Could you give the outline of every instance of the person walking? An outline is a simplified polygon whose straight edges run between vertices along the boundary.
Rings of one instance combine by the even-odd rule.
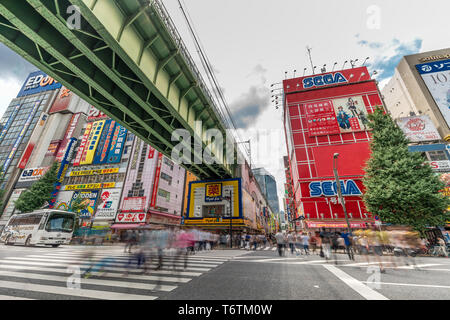
[[[284,251],[285,238],[282,232],[280,231],[278,231],[275,236],[275,240],[276,238],[278,252],[280,257],[283,255]]]
[[[343,237],[346,253],[348,254],[349,258],[349,259],[354,261],[354,254],[352,244],[352,234],[347,232],[342,232],[341,235],[342,239]]]
[[[293,256],[294,252],[294,236],[293,232],[289,232],[287,236],[287,241],[289,245],[290,251]]]
[[[302,234],[301,238],[304,252],[305,252],[305,255],[309,255],[309,241],[310,237],[306,232]]]
[[[331,234],[324,228],[322,232],[320,233],[321,243],[321,248],[323,252],[323,254],[327,262],[331,257]]]

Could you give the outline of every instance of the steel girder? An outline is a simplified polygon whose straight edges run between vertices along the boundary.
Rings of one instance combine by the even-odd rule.
[[[182,118],[179,112],[181,101],[184,97],[180,95],[178,106],[174,107],[169,101],[142,72],[135,72],[140,69],[133,61],[125,61],[130,59],[123,50],[114,51],[121,48],[119,43],[110,44],[111,40],[83,19],[82,29],[70,29],[61,13],[61,8],[66,8],[70,3],[64,0],[47,1],[29,0],[25,3],[5,0],[0,0],[0,13],[5,19],[0,20],[0,40],[39,68],[55,78],[84,99],[124,125],[142,139],[152,145],[159,151],[169,156],[174,145],[170,140],[172,131],[177,128],[184,128],[194,133],[187,120]],[[230,176],[230,166],[212,165],[205,164],[199,165],[183,165],[190,171],[202,178]],[[124,33],[137,19],[148,10],[141,7],[138,12],[127,18],[125,25],[121,26],[120,39]],[[149,49],[162,35],[157,34],[152,38],[145,41],[141,50],[139,60],[141,60],[145,49]],[[181,70],[171,76],[167,94],[178,79],[186,75],[186,70]],[[158,73],[178,54],[173,52],[161,60]],[[190,79],[189,86],[180,90],[185,97],[195,86],[195,79]],[[202,143],[202,148],[206,149],[206,144]],[[195,154],[197,161],[200,155]],[[124,54],[127,59],[123,59]]]

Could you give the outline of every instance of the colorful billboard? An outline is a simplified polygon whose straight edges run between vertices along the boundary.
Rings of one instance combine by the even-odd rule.
[[[85,131],[82,138],[74,161],[73,166],[79,166],[86,147],[91,130],[92,126],[92,123],[88,123],[86,127]]]
[[[50,90],[61,88],[62,85],[51,77],[47,75],[41,71],[37,71],[30,74],[16,97],[20,97]]]
[[[188,215],[186,219],[199,218],[209,218],[207,217],[203,217],[203,206],[224,206],[224,216],[229,216],[230,208],[232,217],[243,217],[242,206],[242,202],[241,179],[224,179],[226,180],[214,181],[194,181],[189,183],[188,200]],[[214,184],[221,184],[221,192],[223,195],[231,197],[231,207],[229,200],[222,197],[221,201],[217,201],[213,203],[206,201],[207,197],[206,198],[208,186],[213,186],[213,190],[215,195],[218,192],[214,186]]]
[[[436,104],[445,120],[448,126],[450,127],[450,59],[415,65],[427,87]]]
[[[72,202],[71,200],[70,207],[71,207],[74,200],[78,198],[80,198],[85,201],[86,201],[87,205],[86,209],[81,210],[79,216],[82,219],[89,219],[93,217],[97,199],[99,193],[98,189],[93,191],[81,192],[78,191],[73,193]]]
[[[93,164],[99,164],[106,163],[107,158],[108,150],[114,130],[116,125],[115,121],[111,120],[106,120],[102,134],[96,150],[93,162]]]
[[[93,189],[112,188],[113,188],[117,185],[116,184],[115,182],[106,182],[102,183],[94,183],[80,184],[66,185],[64,186],[64,190],[74,190],[72,191],[79,190],[84,190],[89,189],[87,190]]]
[[[220,183],[209,183],[211,184],[206,184],[205,189],[205,202],[213,202],[222,201],[222,184]]]
[[[68,89],[64,87],[62,87],[51,107],[49,111],[50,114],[58,112],[67,111],[72,97],[72,92]]]
[[[92,127],[85,150],[80,162],[80,165],[87,165],[92,163],[93,161],[97,146],[98,146],[103,129],[104,126],[106,121],[105,120],[101,120],[93,123]]]
[[[120,201],[121,189],[102,189],[101,193],[98,206],[95,215],[95,220],[111,220],[115,218]]]
[[[70,172],[69,176],[80,176],[99,175],[110,174],[117,173],[119,172],[119,168],[107,168],[103,169],[98,169],[86,170],[74,171]]]
[[[49,208],[54,208],[54,207],[59,191],[61,188],[62,181],[64,180],[67,170],[73,157],[75,147],[77,140],[76,138],[72,137],[69,142],[66,150],[64,156],[61,161],[57,176],[58,181],[55,184],[54,189],[51,195],[51,199],[49,201]]]
[[[60,161],[64,155],[68,143],[73,134],[78,123],[80,119],[80,113],[75,113],[77,114],[73,114],[66,130],[64,137],[59,146],[58,149],[56,156],[56,161]]]
[[[112,137],[108,154],[107,161],[106,163],[118,163],[121,161],[122,151],[126,141],[127,129],[121,125],[117,123]]]
[[[308,132],[309,136],[331,135],[335,134],[368,130],[368,114],[363,100],[361,96],[354,96],[338,99],[326,100],[305,104],[305,108],[308,127]]]
[[[399,118],[397,121],[398,126],[402,129],[409,141],[413,142],[432,141],[436,140],[440,140],[440,136],[434,125],[429,117],[425,115],[417,116]]]
[[[70,207],[71,201],[73,197],[73,191],[61,191],[58,195],[57,199],[55,203],[54,208],[58,210],[66,210],[66,211],[70,210]]]

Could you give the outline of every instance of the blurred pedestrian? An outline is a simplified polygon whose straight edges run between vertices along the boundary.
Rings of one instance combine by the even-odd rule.
[[[294,240],[294,236],[293,232],[289,232],[287,235],[287,240],[291,254],[293,255],[294,253],[294,249],[295,251],[294,245],[295,241]]]
[[[279,255],[280,256],[282,256],[284,252],[285,237],[281,231],[278,231],[275,236],[276,241],[277,243],[277,247]]]
[[[345,250],[349,258],[349,259],[354,261],[354,255],[352,243],[352,233],[346,232],[342,232],[341,235],[342,239],[344,240]]]
[[[305,255],[309,255],[309,242],[310,236],[305,232],[304,232],[301,237],[302,245],[303,245],[303,249],[305,253]]]

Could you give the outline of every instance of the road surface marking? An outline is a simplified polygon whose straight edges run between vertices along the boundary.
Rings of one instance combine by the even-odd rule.
[[[4,261],[12,260],[25,261],[30,261],[45,262],[47,261],[51,263],[55,260],[53,259],[39,258],[29,258],[23,257],[25,258],[13,257],[6,257],[8,258],[4,258]],[[57,261],[60,262],[66,262],[65,266],[66,265],[77,263],[82,264],[87,263],[87,260],[71,259],[61,259]],[[208,271],[212,269],[212,268],[191,267],[194,266],[202,266],[199,264],[188,264],[188,266],[185,270],[200,271]],[[112,263],[108,262],[107,265],[110,266],[121,267],[125,267],[127,263]],[[163,266],[169,267],[173,265],[173,263],[163,263]],[[157,264],[156,260],[151,262],[152,266]],[[175,265],[181,266],[184,263],[175,263]],[[219,265],[217,265],[208,265],[211,267],[215,267]]]
[[[64,258],[57,261],[78,261],[81,259],[97,261],[100,261],[108,258],[117,262],[128,263],[129,259],[131,258],[135,260],[134,256],[127,258],[117,258],[113,256],[98,257],[92,258],[77,256],[73,256],[69,257],[65,256],[58,257],[60,256],[54,258]],[[193,260],[187,259],[188,265],[195,266],[216,267],[219,265],[218,262],[213,262],[197,260]],[[184,258],[172,259],[165,258],[163,258],[163,262],[167,262],[170,266],[175,260],[175,264],[184,264]],[[33,258],[41,258],[39,259],[48,258],[52,258],[55,256],[29,255],[26,257]],[[151,257],[151,261],[157,260],[157,257]]]
[[[60,295],[76,296],[86,298],[102,299],[113,300],[154,300],[158,298],[156,296],[142,295],[119,293],[104,291],[87,289],[71,289],[64,287],[46,285],[26,283],[19,282],[5,281],[0,280],[0,288],[14,289],[42,293],[46,293]]]
[[[81,287],[83,284],[94,285],[107,286],[112,287],[136,289],[147,290],[152,290],[165,291],[169,292],[176,288],[176,286],[164,285],[159,285],[147,283],[141,283],[125,281],[104,280],[98,279],[85,279],[81,276]],[[25,273],[6,271],[0,271],[0,276],[16,277],[28,279],[43,280],[54,281],[66,283],[67,279],[71,274],[56,276],[54,275],[45,275],[37,273],[33,273],[32,271]],[[128,277],[123,277],[124,280]]]
[[[351,288],[357,292],[367,300],[389,300],[389,299],[364,284],[360,281],[352,277],[338,268],[332,265],[326,265],[322,265]]]
[[[424,287],[435,288],[439,288],[450,289],[450,286],[436,285],[418,284],[397,283],[380,282],[370,282],[373,284],[387,285],[406,286]],[[366,282],[364,281],[364,283],[368,283]]]
[[[39,262],[33,261],[20,261],[20,258],[15,258],[12,260],[5,260],[8,259],[12,259],[10,258],[6,258],[1,262],[4,263],[18,264],[33,265],[39,266],[58,267],[66,267],[74,264],[60,263]],[[211,270],[211,268],[191,268],[187,267],[186,271],[201,271],[203,272]],[[122,268],[125,266],[122,264],[116,265],[108,264],[110,267],[113,266],[120,268]],[[86,262],[80,261],[84,263],[82,263],[83,265]],[[162,267],[167,267],[167,265],[165,266]],[[162,270],[157,270],[160,271]]]
[[[0,295],[0,300],[35,300],[35,299],[20,297],[12,296]]]
[[[125,278],[128,279],[147,280],[152,281],[175,282],[186,283],[192,280],[192,278],[170,277],[166,277],[150,275],[133,274],[129,273]],[[19,271],[29,271],[27,270],[45,272],[62,273],[67,275],[66,269],[34,267],[26,266],[4,265],[0,264],[0,269],[6,269],[10,270],[15,269]],[[107,271],[107,277],[111,278],[115,278],[124,279],[123,273],[117,272],[118,271],[124,272],[128,270],[123,268],[119,268],[123,270],[117,270],[113,268],[104,268],[103,271]],[[157,272],[152,270],[149,274],[153,274]],[[196,276],[201,275],[201,273],[196,273]]]

